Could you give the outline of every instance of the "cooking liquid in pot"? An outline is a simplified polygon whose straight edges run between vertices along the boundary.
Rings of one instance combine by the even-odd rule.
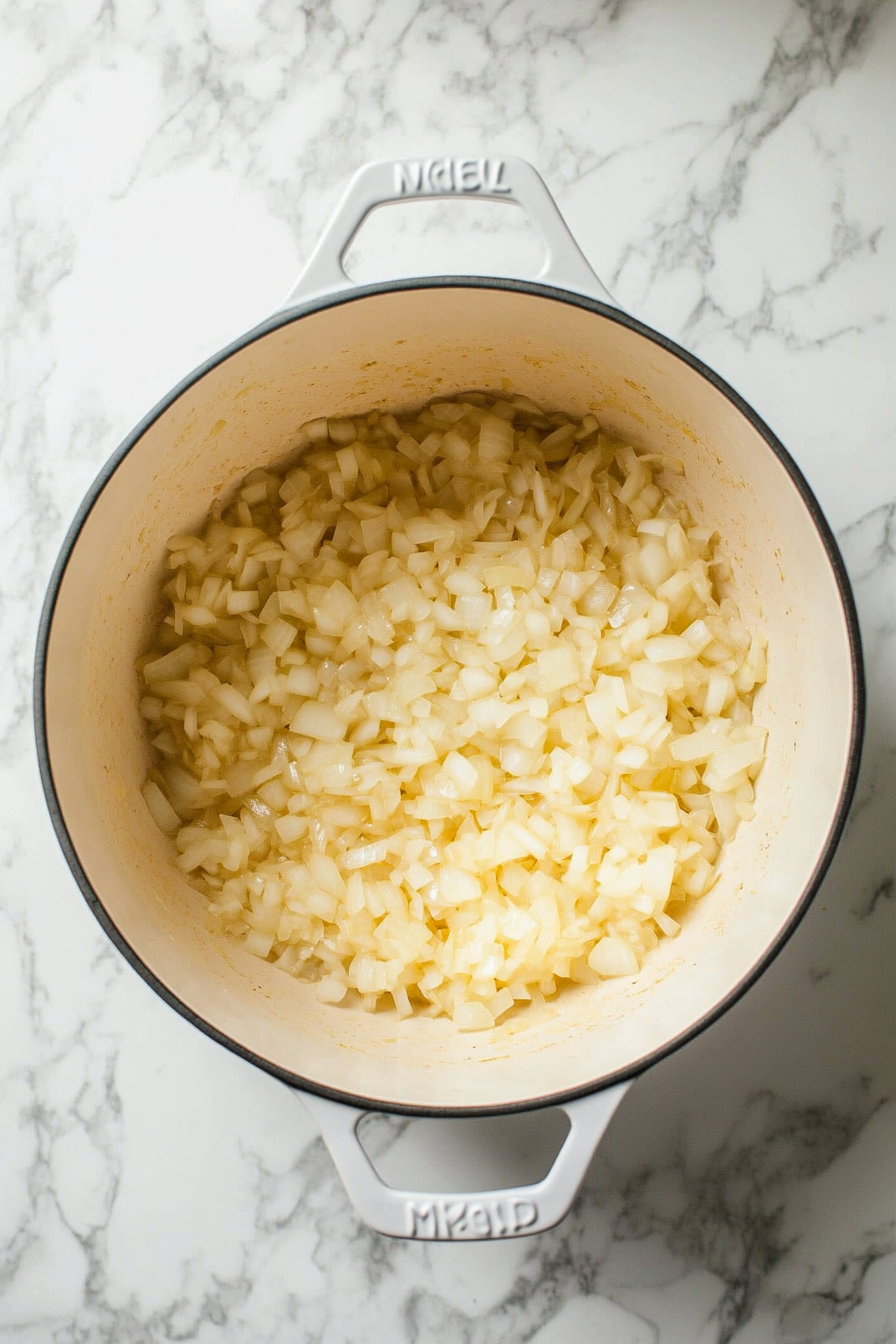
[[[400,417],[380,413],[304,425],[292,466],[249,473],[226,508],[217,501],[200,535],[171,538],[165,615],[152,651],[138,662],[144,693],[140,706],[159,758],[143,790],[150,812],[178,846],[180,866],[209,900],[210,919],[249,950],[316,984],[322,1000],[450,1016],[461,1030],[485,1029],[514,1009],[559,993],[564,982],[634,974],[659,938],[677,933],[676,913],[711,887],[721,844],[753,815],[753,784],[764,759],[765,731],[752,723],[752,690],[765,680],[765,640],[717,590],[713,537],[653,477],[672,481],[681,464],[607,439],[591,414],[576,424],[521,397],[470,394]]]

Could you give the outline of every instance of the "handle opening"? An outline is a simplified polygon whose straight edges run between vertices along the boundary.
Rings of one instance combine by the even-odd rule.
[[[359,1142],[380,1179],[393,1190],[426,1189],[435,1194],[473,1193],[539,1184],[548,1175],[570,1130],[570,1120],[562,1110],[555,1109],[498,1117],[459,1119],[413,1119],[372,1112],[363,1116],[356,1130]]]
[[[524,212],[514,208],[494,209],[494,201],[468,197],[408,200],[400,210],[373,209],[361,224],[344,254],[343,267],[349,279],[358,285],[415,276],[463,274],[512,277],[538,274],[547,261],[546,245]]]

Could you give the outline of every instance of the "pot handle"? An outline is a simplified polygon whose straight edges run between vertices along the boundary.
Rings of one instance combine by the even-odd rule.
[[[547,258],[536,279],[561,288],[572,290],[616,306],[578,247],[542,178],[530,164],[519,158],[478,157],[380,161],[367,164],[357,171],[299,278],[281,306],[281,311],[314,298],[355,287],[343,268],[343,257],[363,221],[373,209],[387,204],[417,199],[464,197],[514,204],[522,208],[546,244]]]
[[[555,1225],[569,1212],[596,1147],[630,1084],[626,1082],[586,1097],[557,1104],[571,1122],[569,1132],[548,1174],[537,1184],[495,1191],[435,1194],[394,1189],[382,1182],[355,1133],[360,1120],[369,1112],[306,1093],[300,1093],[316,1122],[353,1205],[366,1224],[378,1232],[394,1237],[435,1241],[504,1239],[544,1232]]]

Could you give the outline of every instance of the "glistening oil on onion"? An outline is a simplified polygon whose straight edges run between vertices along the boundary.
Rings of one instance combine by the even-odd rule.
[[[382,413],[310,422],[300,429],[292,466],[251,471],[226,505],[216,500],[200,533],[170,538],[164,616],[152,651],[139,660],[141,711],[157,755],[142,793],[157,825],[172,838],[180,868],[207,899],[212,926],[292,975],[312,981],[323,1002],[450,1017],[460,1030],[484,1030],[514,1011],[562,992],[565,983],[635,975],[660,938],[676,936],[682,911],[712,886],[721,847],[753,815],[754,783],[764,760],[766,731],[752,722],[753,692],[766,676],[765,640],[713,586],[714,534],[674,498],[678,461],[609,439],[595,418],[546,413],[528,399],[470,393],[400,416]]]

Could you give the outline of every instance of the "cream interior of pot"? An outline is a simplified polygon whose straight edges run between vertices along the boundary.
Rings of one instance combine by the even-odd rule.
[[[364,297],[294,320],[239,350],[192,385],[149,428],[117,468],[83,526],[61,585],[49,642],[46,705],[51,766],[64,821],[81,864],[111,920],[146,967],[177,998],[231,1040],[290,1074],[383,1105],[462,1108],[512,1105],[587,1085],[648,1058],[705,1016],[748,975],[790,916],[813,876],[837,810],[847,765],[854,688],[847,628],[832,567],[809,513],[785,468],[746,418],[711,384],[673,354],[622,324],[565,302],[514,291],[453,287],[406,290]],[[288,454],[298,425],[312,417],[405,407],[472,388],[523,392],[548,408],[595,413],[610,432],[685,459],[688,496],[697,519],[718,528],[733,573],[732,590],[747,620],[761,622],[769,641],[769,682],[756,698],[755,718],[769,728],[768,758],[759,783],[757,817],[726,847],[718,883],[686,916],[681,933],[649,955],[640,977],[566,989],[542,1009],[529,1009],[487,1033],[458,1034],[450,1022],[319,1004],[312,989],[205,930],[204,898],[184,882],[140,795],[148,760],[133,662],[151,638],[167,537],[199,526],[212,500],[253,468]]]

